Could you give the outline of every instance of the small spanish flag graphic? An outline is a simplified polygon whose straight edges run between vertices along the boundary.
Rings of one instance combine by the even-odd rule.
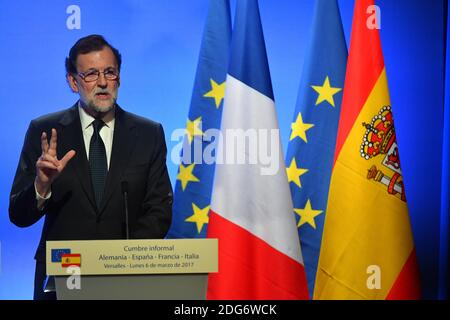
[[[81,254],[64,254],[61,259],[63,269],[64,268],[71,266],[76,266],[80,267],[81,265]]]

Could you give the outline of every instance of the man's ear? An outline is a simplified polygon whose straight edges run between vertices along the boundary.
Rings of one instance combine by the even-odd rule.
[[[69,85],[73,92],[77,93],[79,92],[78,85],[74,76],[73,75],[68,73],[66,76],[67,81]]]

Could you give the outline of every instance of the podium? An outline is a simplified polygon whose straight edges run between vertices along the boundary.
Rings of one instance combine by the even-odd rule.
[[[175,240],[121,240],[47,241],[47,259],[46,264],[48,277],[45,286],[45,291],[56,291],[58,300],[158,300],[201,300],[206,299],[207,280],[209,272],[218,272],[218,239],[177,239]]]

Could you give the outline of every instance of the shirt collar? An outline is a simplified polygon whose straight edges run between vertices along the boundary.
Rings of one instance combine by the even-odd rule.
[[[81,107],[81,103],[79,101],[78,103],[78,108],[81,124],[83,130],[87,129],[93,122],[96,119],[90,115],[85,111],[83,107]],[[114,117],[112,120],[104,124],[108,127],[111,127],[111,129],[114,125],[115,119]]]

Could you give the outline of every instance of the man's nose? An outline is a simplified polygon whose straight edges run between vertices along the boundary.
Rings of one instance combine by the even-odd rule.
[[[107,79],[105,77],[104,73],[100,73],[99,76],[98,80],[97,81],[97,85],[100,87],[105,88],[107,85]]]

